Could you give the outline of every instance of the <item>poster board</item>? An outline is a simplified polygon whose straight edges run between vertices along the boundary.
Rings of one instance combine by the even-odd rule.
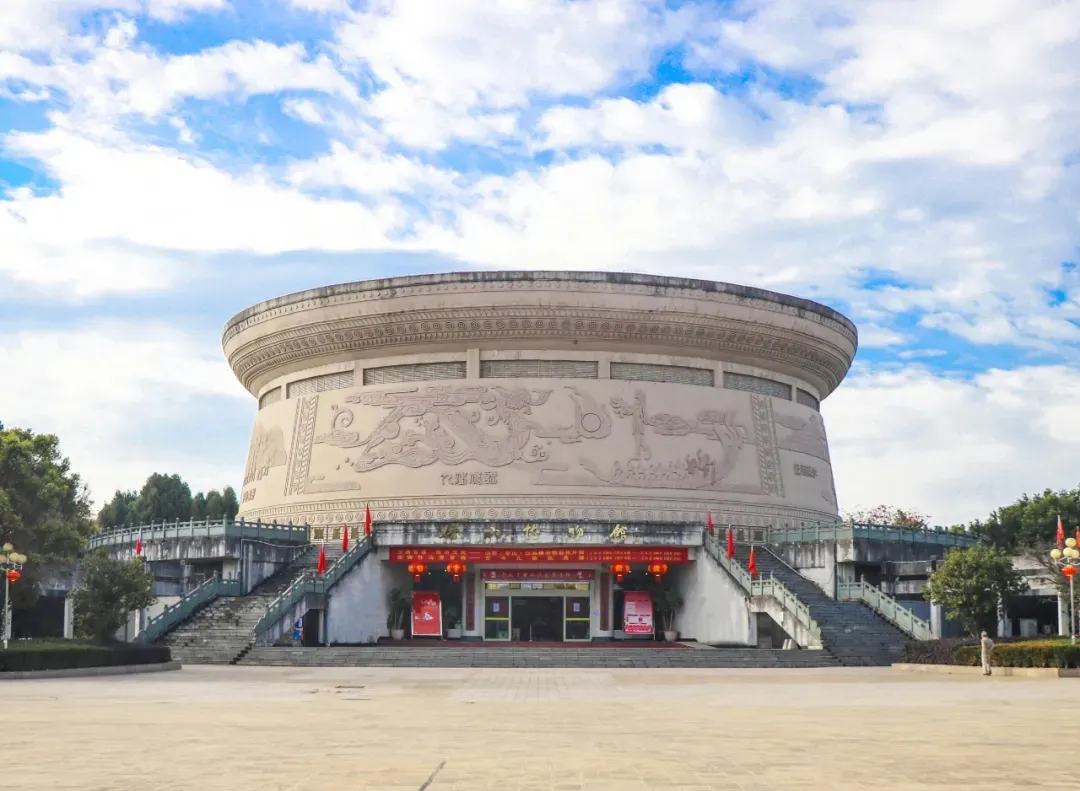
[[[443,633],[441,600],[438,592],[421,592],[412,593],[412,637],[442,637]]]
[[[624,591],[623,633],[627,636],[650,636],[654,634],[654,628],[653,605],[651,595],[648,591]]]

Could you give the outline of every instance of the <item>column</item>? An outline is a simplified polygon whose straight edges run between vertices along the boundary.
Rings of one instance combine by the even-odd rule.
[[[1069,622],[1068,603],[1066,599],[1059,590],[1057,597],[1058,625],[1058,636],[1069,636]]]
[[[63,638],[69,640],[74,638],[74,613],[73,600],[70,594],[65,597],[63,619]]]

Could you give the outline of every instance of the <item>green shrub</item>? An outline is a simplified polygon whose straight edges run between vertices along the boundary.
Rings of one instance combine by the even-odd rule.
[[[995,642],[995,647],[991,660],[993,665],[1007,667],[1065,668],[1080,668],[1080,646],[1072,646],[1067,638],[1043,639],[1006,638]],[[981,651],[978,641],[972,638],[910,642],[905,648],[902,661],[919,664],[938,664],[976,666],[981,663]]]
[[[50,670],[162,663],[172,660],[167,646],[150,646],[120,643],[103,645],[74,641],[19,641],[10,644],[7,651],[0,650],[0,672]]]

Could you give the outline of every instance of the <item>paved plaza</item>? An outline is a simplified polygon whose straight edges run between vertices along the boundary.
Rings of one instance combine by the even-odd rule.
[[[1073,749],[1079,729],[1080,681],[910,675],[888,669],[750,670],[359,669],[190,667],[178,672],[111,678],[0,682],[2,729],[0,788],[22,791],[96,790],[101,791],[284,791],[378,789],[382,791],[533,790],[539,791],[681,789],[950,789],[1075,788],[1060,768],[1060,751]]]

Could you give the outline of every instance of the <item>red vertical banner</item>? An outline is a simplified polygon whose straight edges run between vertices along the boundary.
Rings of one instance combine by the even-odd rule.
[[[599,630],[605,632],[609,630],[610,597],[611,593],[611,575],[605,572],[600,574],[599,593],[598,591],[600,609]]]
[[[465,632],[472,632],[476,630],[475,619],[476,597],[476,574],[469,572],[464,575],[463,580],[463,584],[465,587]]]
[[[441,637],[443,633],[441,600],[438,592],[414,592],[412,603],[412,637],[426,636]]]
[[[653,606],[651,595],[648,591],[624,591],[624,625],[623,630],[624,634],[638,636],[654,634]]]

